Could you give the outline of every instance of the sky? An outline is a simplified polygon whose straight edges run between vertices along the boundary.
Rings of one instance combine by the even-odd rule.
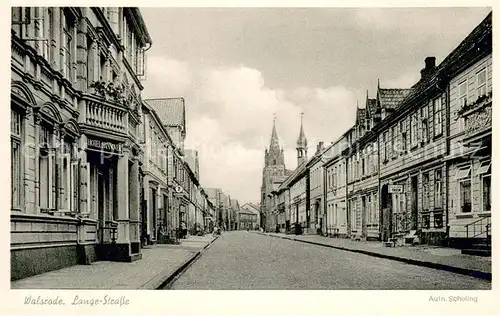
[[[259,201],[265,147],[269,146],[274,114],[281,145],[284,149],[286,169],[295,169],[297,163],[295,147],[300,128],[300,117],[303,112],[304,130],[309,143],[308,156],[314,155],[318,141],[330,144],[354,124],[356,106],[363,107],[367,94],[374,98],[378,79],[382,88],[408,88],[418,81],[426,57],[435,56],[438,65],[486,16],[491,8],[447,8],[140,8],[153,43],[147,54],[147,78],[144,84],[143,98],[184,97],[186,104],[187,134],[185,147],[198,150],[200,161],[200,181],[203,187],[218,187],[242,203]]]

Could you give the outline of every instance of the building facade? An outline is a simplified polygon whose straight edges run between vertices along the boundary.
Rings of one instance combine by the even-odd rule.
[[[490,14],[471,34],[463,43],[468,49],[464,54],[463,61],[449,70],[449,122],[450,153],[446,160],[446,171],[443,176],[447,181],[449,241],[451,245],[462,245],[474,239],[491,239],[491,202],[492,198],[491,181],[491,158],[492,144],[491,140],[492,124],[492,48],[491,39],[492,25]]]
[[[347,188],[347,166],[345,157],[342,153],[347,147],[347,139],[344,135],[332,143],[332,151],[328,160],[324,162],[323,169],[324,167],[323,176],[327,178],[325,180],[326,186],[324,190],[326,206],[325,207],[327,211],[326,216],[326,229],[325,233],[329,236],[334,237],[348,237],[348,221],[346,200]]]
[[[144,74],[144,52],[152,43],[138,8],[18,7],[12,8],[11,47],[11,144],[12,172],[11,221],[11,276],[13,280],[80,263],[88,263],[97,259],[127,261],[140,260],[140,164],[142,152],[138,142],[139,125],[141,120],[141,78]],[[39,259],[50,254],[53,260]]]

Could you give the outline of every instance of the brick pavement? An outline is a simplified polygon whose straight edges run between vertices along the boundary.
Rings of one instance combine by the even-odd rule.
[[[98,261],[88,265],[77,265],[11,282],[11,289],[156,289],[168,278],[179,271],[184,265],[196,257],[213,239],[212,235],[201,236],[191,236],[187,239],[183,239],[181,245],[152,245],[142,250],[143,259],[130,263],[103,261]]]
[[[386,247],[380,242],[366,241],[355,241],[343,238],[329,238],[317,235],[291,235],[271,233],[266,235],[315,244],[343,250],[351,251],[384,258],[396,260],[412,264],[424,266],[477,277],[491,280],[491,257],[484,257],[461,254],[459,249],[428,246],[422,246]]]

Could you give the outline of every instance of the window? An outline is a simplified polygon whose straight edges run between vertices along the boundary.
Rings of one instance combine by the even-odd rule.
[[[438,136],[442,134],[443,130],[443,110],[441,97],[437,97],[439,98],[434,99],[433,103],[434,111],[434,136]]]
[[[107,77],[106,56],[105,56],[101,54],[99,56],[99,80],[103,81],[107,81]]]
[[[404,120],[400,123],[401,141],[401,154],[406,153],[407,147],[407,133],[406,124],[406,120]]]
[[[64,141],[62,151],[59,155],[58,168],[59,199],[59,209],[67,211],[76,212],[78,200],[77,201],[78,179],[78,163],[73,160],[75,153],[75,149],[72,140],[68,138]]]
[[[443,193],[442,186],[442,180],[443,182],[442,175],[442,171],[443,170],[439,169],[435,171],[434,178],[434,208],[441,208],[443,207],[442,202],[442,191]]]
[[[422,217],[422,222],[423,222],[422,224],[424,229],[429,229],[430,227],[430,214],[423,214]]]
[[[486,73],[486,68],[483,69],[477,73],[477,97],[479,97],[485,95],[486,95],[486,84],[487,80]]]
[[[366,174],[365,165],[365,157],[363,156],[361,160],[361,176],[364,176]]]
[[[383,135],[383,143],[384,143],[382,148],[383,152],[383,156],[382,154],[383,160],[384,162],[388,160],[388,148],[390,144],[389,143],[388,137],[388,133],[386,130]]]
[[[468,91],[467,86],[467,80],[466,80],[462,82],[461,82],[458,87],[458,98],[460,107],[463,107],[467,105],[467,95]]]
[[[437,228],[442,228],[443,226],[443,212],[437,212],[439,213],[434,213],[434,227]]]
[[[22,156],[21,152],[22,136],[22,115],[16,111],[11,110],[11,209],[20,209],[21,205],[22,180]]]
[[[481,210],[484,212],[491,212],[491,198],[492,200],[491,193],[491,164],[490,160],[485,162],[482,162],[478,170],[478,174],[480,178],[481,188]]]
[[[458,181],[459,185],[459,196],[460,202],[459,200],[460,212],[465,213],[471,212],[471,186],[470,171],[470,167],[466,167],[458,170],[456,177]]]
[[[428,115],[428,107],[426,104],[421,110],[421,124],[422,130],[421,128],[422,134],[422,139],[421,139],[423,143],[428,143],[429,141],[429,134]]]
[[[54,182],[55,174],[54,170],[55,158],[53,148],[52,135],[52,131],[48,126],[40,125],[39,146],[39,196],[39,205],[42,210],[55,209],[54,201],[55,193],[55,180]]]
[[[411,117],[411,136],[410,134],[411,142],[411,146],[412,148],[418,145],[418,135],[419,131],[418,126],[418,115],[417,113],[413,113]]]
[[[61,43],[62,41],[61,49],[63,53],[63,74],[69,81],[74,82],[73,77],[74,79],[72,68],[74,56],[75,56],[73,44],[74,44],[73,40],[75,27],[75,23],[74,19],[65,9],[61,9],[62,23],[63,32],[61,33],[62,37]]]
[[[430,192],[429,185],[429,174],[425,173],[422,176],[422,184],[423,188],[422,195],[422,209],[425,210],[429,210],[429,196]]]
[[[400,149],[399,147],[398,140],[400,134],[398,130],[399,130],[399,124],[396,124],[392,129],[392,136],[391,141],[392,155],[390,155],[394,158],[397,154]]]

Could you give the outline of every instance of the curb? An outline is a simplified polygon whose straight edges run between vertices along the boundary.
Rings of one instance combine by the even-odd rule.
[[[272,237],[305,243],[352,252],[359,253],[375,257],[387,259],[401,262],[409,264],[431,268],[455,273],[469,276],[490,281],[492,280],[492,276],[491,272],[484,272],[466,268],[462,268],[433,262],[417,260],[408,258],[400,257],[378,253],[364,250],[354,249],[337,246],[329,245],[311,241],[303,240],[281,236],[271,235],[259,232],[259,234]]]
[[[206,245],[202,249],[195,252],[189,259],[174,270],[174,272],[168,275],[162,274],[162,275],[151,280],[141,287],[140,289],[151,289],[155,290],[162,289],[167,289],[169,285],[171,285],[175,279],[177,279],[182,273],[186,271],[188,267],[201,257],[203,251],[207,249],[211,244],[217,240],[219,236],[217,236]]]

